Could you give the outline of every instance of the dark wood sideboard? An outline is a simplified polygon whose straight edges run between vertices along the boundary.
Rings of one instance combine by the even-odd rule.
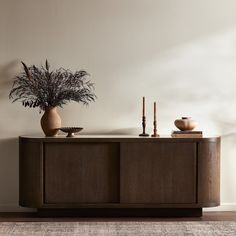
[[[20,158],[19,163],[19,204],[24,207],[37,208],[40,213],[50,212],[66,214],[74,212],[75,215],[120,216],[202,216],[202,207],[212,207],[220,205],[220,137],[183,139],[179,138],[149,138],[118,136],[79,136],[75,138],[55,137],[56,138],[30,137],[19,137]]]

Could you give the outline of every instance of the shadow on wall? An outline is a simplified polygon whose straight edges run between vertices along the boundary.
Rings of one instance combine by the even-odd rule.
[[[176,114],[175,116],[181,116],[181,111],[194,116],[201,124],[205,123],[202,129],[211,132],[216,132],[224,135],[229,133],[236,132],[236,114],[235,110],[236,106],[235,94],[236,82],[235,78],[236,74],[235,66],[236,52],[235,42],[236,38],[236,26],[224,31],[190,41],[189,42],[167,50],[138,68],[139,80],[137,83],[145,91],[149,91],[149,94],[154,95],[159,97],[158,107],[162,114]],[[142,83],[143,78],[148,74],[151,81],[148,83]],[[212,127],[208,127],[208,124],[212,124]],[[134,96],[136,95],[134,90],[133,92]]]
[[[86,131],[81,134],[86,135],[132,135],[130,136],[134,135],[137,135],[138,138],[138,134],[141,133],[141,127],[140,129],[135,127],[133,128],[125,128],[121,129],[107,130],[99,130],[91,132],[86,132]]]
[[[0,136],[0,168],[1,166],[0,175],[1,202],[2,208],[4,209],[4,204],[8,205],[11,204],[15,205],[18,201],[18,183],[18,168],[18,138],[5,138],[9,134],[1,133]],[[4,109],[8,99],[8,95],[12,85],[12,79],[16,70],[18,62],[17,59],[9,62],[4,65],[0,65],[0,107]],[[2,126],[4,122],[0,121]],[[5,118],[1,114],[1,118]]]
[[[0,178],[1,200],[1,204],[5,204],[3,203],[6,202],[6,204],[19,202],[18,201],[18,184],[16,189],[16,183],[18,183],[18,151],[18,138],[9,138],[7,139],[0,139],[0,166],[2,167],[0,173]]]
[[[18,64],[18,60],[14,60],[4,65],[0,65],[0,99],[4,98],[9,95],[8,94],[10,90],[13,81],[12,80],[12,79],[14,75],[14,72]]]

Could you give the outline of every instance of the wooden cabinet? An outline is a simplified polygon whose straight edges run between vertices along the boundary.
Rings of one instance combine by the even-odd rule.
[[[100,209],[102,214],[109,210],[113,215],[117,211],[125,211],[127,215],[138,215],[138,211],[143,215],[161,215],[167,212],[178,212],[182,216],[186,212],[191,215],[200,215],[203,207],[217,206],[220,202],[220,190],[219,186],[220,172],[220,138],[183,139],[173,138],[150,138],[128,137],[96,137],[78,136],[78,138],[66,138],[60,137],[54,138],[20,137],[20,197],[19,201],[21,206],[35,208],[42,210],[47,209],[76,209],[83,213],[87,209]]]

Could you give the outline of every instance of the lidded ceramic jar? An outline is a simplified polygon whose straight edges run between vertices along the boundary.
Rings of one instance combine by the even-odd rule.
[[[182,131],[190,131],[194,129],[197,125],[197,122],[191,119],[193,118],[190,117],[183,117],[180,119],[175,120],[175,122],[174,123],[177,128]]]

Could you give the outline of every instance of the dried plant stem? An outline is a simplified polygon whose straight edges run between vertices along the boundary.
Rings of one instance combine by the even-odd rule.
[[[23,61],[22,63],[24,71],[15,77],[12,88],[9,95],[9,99],[13,99],[13,102],[18,101],[22,102],[22,105],[26,107],[38,107],[43,110],[49,107],[61,107],[67,103],[71,101],[80,102],[86,105],[93,101],[95,101],[96,97],[95,93],[93,92],[94,88],[94,84],[88,80],[89,74],[83,70],[77,71],[73,73],[69,70],[62,68],[58,69],[54,71],[50,71],[50,65],[46,59],[45,67],[36,67],[35,65],[28,67]]]

